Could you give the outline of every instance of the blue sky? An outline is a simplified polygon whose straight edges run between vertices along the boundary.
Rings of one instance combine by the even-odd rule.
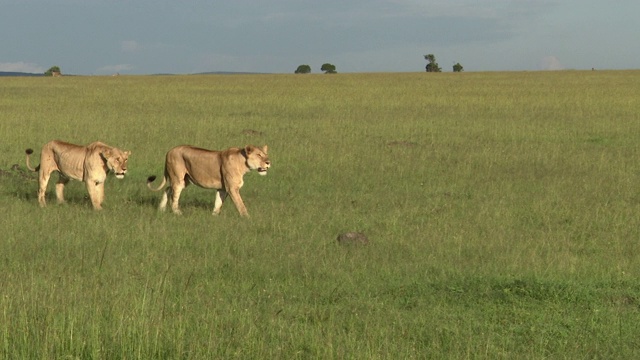
[[[613,2],[598,0],[454,0],[442,1],[420,0],[184,0],[0,0],[0,71],[44,72],[53,65],[61,66],[62,73],[84,75],[175,73],[184,74],[215,71],[282,73],[293,73],[299,64],[308,64],[316,74],[324,62],[334,64],[338,72],[424,72],[424,54],[434,54],[443,71],[451,71],[453,63],[460,62],[466,71],[498,71],[588,69],[640,69],[640,20],[640,0],[620,0]]]

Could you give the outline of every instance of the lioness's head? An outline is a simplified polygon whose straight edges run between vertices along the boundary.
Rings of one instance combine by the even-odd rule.
[[[130,151],[123,151],[117,148],[111,148],[101,152],[101,155],[106,162],[108,169],[114,173],[116,178],[120,179],[124,178],[127,171],[128,158],[131,153]]]
[[[244,149],[246,156],[246,162],[248,167],[252,170],[257,170],[260,175],[267,175],[267,170],[271,164],[267,154],[268,147],[265,145],[261,148],[251,145],[247,145]]]

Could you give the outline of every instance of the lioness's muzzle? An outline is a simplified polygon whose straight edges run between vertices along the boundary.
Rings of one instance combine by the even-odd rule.
[[[257,170],[260,175],[266,175],[267,171],[270,166],[270,161],[266,161],[265,163],[266,167],[258,167]]]

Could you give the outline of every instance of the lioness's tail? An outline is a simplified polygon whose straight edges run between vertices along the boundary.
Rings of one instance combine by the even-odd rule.
[[[152,188],[151,184],[154,180],[155,182],[156,176],[152,175],[153,176],[149,176],[147,180],[147,186],[150,190],[154,191],[158,191],[162,189],[165,186],[166,182],[166,177],[167,176],[163,177],[162,183],[156,188]]]
[[[26,165],[29,170],[33,172],[35,172],[39,171],[40,167],[40,165],[36,166],[36,168],[31,167],[30,162],[30,156],[33,152],[33,150],[29,148],[25,150],[26,156]]]

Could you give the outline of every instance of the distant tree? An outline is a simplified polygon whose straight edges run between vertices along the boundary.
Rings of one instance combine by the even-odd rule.
[[[463,66],[459,63],[457,63],[453,65],[453,72],[462,72],[463,70]]]
[[[439,67],[433,54],[427,54],[429,55],[424,55],[424,58],[429,62],[426,66],[426,72],[441,72],[441,68]]]
[[[295,74],[306,74],[311,73],[311,67],[308,65],[299,65],[297,69],[295,70]]]
[[[59,76],[62,74],[60,69],[59,66],[53,66],[47,70],[44,74],[46,76]]]
[[[326,63],[321,66],[321,71],[325,72],[327,74],[333,74],[337,72],[336,69],[335,65],[333,65],[329,63]]]

